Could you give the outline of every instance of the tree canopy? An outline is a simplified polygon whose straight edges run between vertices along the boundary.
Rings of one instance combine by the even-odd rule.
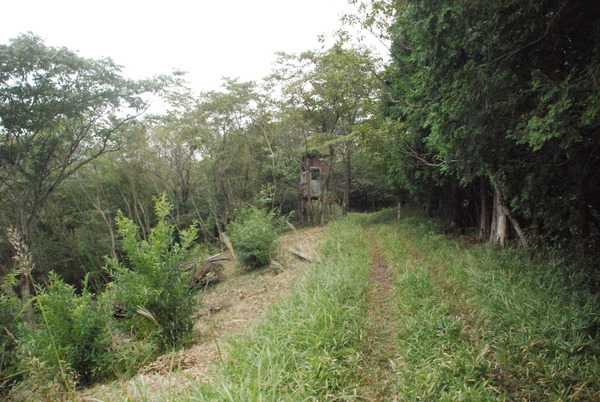
[[[86,164],[107,152],[118,149],[126,139],[127,130],[134,118],[146,108],[146,102],[141,95],[150,89],[149,83],[131,81],[120,76],[120,68],[109,59],[96,60],[86,59],[67,49],[47,47],[41,38],[28,33],[12,40],[10,45],[0,45],[0,188],[6,201],[4,206],[12,209],[11,214],[18,223],[18,227],[27,238],[42,205],[61,183]]]
[[[444,181],[457,181],[465,188],[491,181],[499,202],[496,217],[508,214],[515,228],[519,230],[518,217],[540,233],[568,238],[574,226],[579,231],[582,250],[587,247],[590,218],[596,222],[600,209],[597,196],[598,148],[600,144],[599,95],[599,27],[600,5],[582,1],[519,1],[460,2],[443,0],[432,2],[404,1],[396,3],[394,22],[390,30],[393,41],[393,62],[388,71],[389,84],[385,100],[387,117],[402,123],[394,141],[397,150],[390,155],[394,169],[400,176],[425,170],[430,173],[413,176],[413,185],[431,186],[431,181],[420,181],[421,177],[441,176]],[[489,213],[485,225],[498,225]],[[409,157],[397,160],[398,153]]]

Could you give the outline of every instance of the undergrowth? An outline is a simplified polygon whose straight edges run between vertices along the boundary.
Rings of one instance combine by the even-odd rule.
[[[308,278],[297,286],[291,296],[271,310],[264,320],[248,333],[233,340],[227,356],[222,358],[219,371],[210,383],[198,383],[194,390],[183,394],[161,396],[168,400],[228,400],[232,401],[362,399],[367,395],[377,395],[387,400],[600,400],[600,342],[598,338],[600,301],[591,291],[584,271],[573,262],[529,257],[518,249],[498,250],[490,245],[476,245],[443,235],[439,227],[424,219],[406,214],[398,221],[394,210],[376,214],[351,216],[328,226],[328,239],[321,252],[322,263],[314,263]],[[373,306],[369,306],[370,254],[375,243],[389,269],[394,271],[394,291],[389,293],[394,308],[375,312],[393,323],[382,351],[372,350],[383,342],[372,342],[366,320]],[[379,384],[364,377],[371,365],[378,365],[377,359],[365,358],[366,352],[387,358],[385,378],[385,394],[368,389]]]
[[[155,211],[159,221],[151,230],[147,240],[140,239],[140,229],[132,220],[120,214],[117,220],[118,231],[123,240],[123,250],[126,254],[126,261],[108,260],[107,269],[111,272],[113,279],[103,297],[119,309],[123,319],[118,322],[122,329],[135,335],[137,339],[152,339],[162,352],[186,343],[192,333],[193,321],[191,317],[195,306],[190,278],[184,273],[183,268],[197,234],[193,226],[178,233],[180,241],[175,243],[175,227],[166,220],[173,206],[163,197],[156,199]]]
[[[44,288],[38,286],[35,308],[39,321],[36,327],[28,331],[24,331],[19,343],[20,365],[27,375],[23,382],[17,387],[20,397],[44,396],[50,398],[58,392],[72,392],[77,384],[89,384],[99,379],[111,378],[112,370],[117,364],[118,351],[114,346],[109,327],[111,318],[108,306],[97,303],[86,285],[80,294],[76,294],[74,287],[65,283],[55,274],[51,272],[48,286]]]
[[[278,234],[274,225],[275,216],[273,212],[267,212],[266,210],[253,207],[249,207],[242,210],[238,219],[230,224],[227,231],[240,264],[244,267],[251,269],[257,268],[266,265],[270,262],[272,253],[276,250],[278,239]]]
[[[4,394],[3,390],[7,390],[10,386],[19,380],[22,374],[18,369],[17,351],[18,341],[20,337],[21,328],[19,314],[21,307],[20,299],[13,295],[7,295],[0,293],[0,397]]]
[[[192,315],[195,299],[183,267],[195,238],[195,230],[191,228],[179,232],[179,242],[175,241],[175,228],[166,221],[172,206],[164,196],[156,200],[157,223],[145,241],[139,238],[139,229],[131,220],[120,215],[117,224],[127,258],[125,262],[110,259],[108,266],[114,279],[101,295],[93,294],[86,279],[80,292],[52,272],[46,286],[34,283],[35,296],[21,300],[12,293],[18,275],[33,271],[34,266],[27,247],[17,235],[11,232],[18,268],[5,279],[0,298],[0,353],[0,397],[7,396],[14,400],[52,400],[73,398],[75,388],[132,374],[150,359],[167,350],[182,346],[191,337],[193,324]]]

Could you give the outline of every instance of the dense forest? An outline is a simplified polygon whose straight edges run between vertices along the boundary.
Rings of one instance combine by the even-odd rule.
[[[524,246],[539,242],[556,246],[576,247],[582,258],[597,248],[599,221],[599,134],[598,127],[599,27],[600,4],[583,1],[496,1],[471,3],[437,1],[433,2],[409,2],[397,9],[391,31],[393,63],[386,71],[385,119],[394,129],[388,131],[391,146],[387,165],[394,181],[423,199],[429,210],[445,206],[456,227],[476,223],[479,228],[477,238],[482,241],[490,239],[504,246],[510,228],[514,229]]]
[[[352,211],[369,211],[391,206],[420,205],[426,215],[440,220],[448,230],[475,243],[494,242],[501,248],[522,247],[532,254],[563,253],[577,260],[594,288],[600,275],[600,3],[586,0],[477,1],[353,0],[358,14],[346,17],[344,22],[360,26],[389,45],[389,61],[385,62],[342,30],[333,45],[297,54],[279,53],[272,73],[257,83],[225,78],[221,90],[194,94],[180,72],[137,81],[123,77],[120,67],[110,59],[89,60],[66,48],[49,47],[36,34],[23,34],[0,46],[0,241],[1,320],[12,323],[0,335],[0,386],[14,385],[44,359],[30,354],[44,353],[43,332],[19,338],[18,322],[52,325],[43,305],[58,307],[60,300],[72,300],[86,317],[96,305],[131,308],[150,305],[135,284],[142,279],[172,286],[171,293],[186,297],[186,284],[174,279],[183,261],[224,248],[231,224],[245,217],[271,219],[278,225],[320,225]],[[138,340],[150,335],[163,350],[179,343],[190,325],[184,317],[168,317],[158,334],[140,323]],[[83,360],[82,366],[64,371],[59,358],[57,376],[73,370],[83,385],[110,376],[100,356]],[[318,189],[306,188],[305,173],[313,174],[313,160],[318,161]],[[103,315],[89,324],[88,333],[108,326]],[[88,346],[100,351],[108,340],[94,338]],[[152,102],[164,104],[164,113],[147,113]],[[161,305],[156,293],[157,310],[182,307]],[[168,272],[152,271],[158,266],[170,266]]]

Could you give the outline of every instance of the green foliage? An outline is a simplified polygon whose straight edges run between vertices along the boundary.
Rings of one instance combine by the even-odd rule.
[[[147,240],[140,239],[138,226],[130,219],[120,214],[117,220],[118,232],[122,239],[122,246],[126,256],[127,264],[114,259],[110,259],[107,267],[113,275],[113,280],[103,297],[110,300],[115,308],[119,309],[126,316],[121,325],[127,330],[131,330],[139,339],[152,338],[162,350],[183,344],[189,337],[192,331],[193,321],[191,317],[195,304],[189,281],[182,271],[189,250],[195,241],[197,233],[193,226],[179,232],[179,242],[174,241],[175,227],[166,220],[172,208],[164,195],[155,200],[155,211],[159,222],[151,229]]]
[[[272,255],[277,246],[278,234],[273,225],[274,218],[274,214],[258,208],[250,207],[243,210],[236,221],[230,224],[228,230],[228,234],[239,262],[243,266],[251,269],[263,266],[269,263]]]
[[[15,221],[25,238],[29,240],[33,224],[49,196],[68,178],[73,176],[81,167],[105,153],[119,148],[127,138],[127,131],[134,119],[147,105],[142,95],[156,89],[157,83],[127,80],[120,75],[120,68],[109,59],[96,60],[84,58],[65,48],[57,48],[46,46],[41,38],[32,34],[25,34],[11,40],[10,45],[0,45],[0,172],[1,191],[5,201],[1,207]]]
[[[382,98],[385,114],[391,120],[385,146],[389,170],[393,179],[419,197],[438,184],[443,192],[453,191],[452,185],[444,187],[444,181],[457,181],[471,191],[477,192],[476,182],[482,177],[501,186],[514,218],[527,225],[535,221],[535,231],[546,232],[550,237],[572,240],[578,232],[580,250],[585,256],[588,238],[598,242],[598,225],[591,227],[590,223],[600,210],[597,174],[600,166],[597,150],[600,145],[597,133],[600,126],[597,110],[600,89],[596,78],[600,69],[598,24],[600,20],[600,5],[583,0],[565,2],[558,0],[521,2],[514,0],[493,0],[482,2],[470,2],[447,0],[428,2],[408,0],[394,3],[394,22],[390,28],[393,61],[386,72],[388,85]]]
[[[18,340],[21,334],[21,317],[19,313],[21,306],[19,301],[16,297],[7,295],[0,293],[0,397],[10,385],[19,379],[20,375],[17,364],[17,350]]]
[[[73,286],[64,283],[55,273],[51,273],[49,286],[45,289],[39,288],[35,306],[40,318],[36,326],[24,332],[19,344],[19,352],[23,369],[28,371],[28,375],[19,388],[24,389],[30,386],[49,386],[57,385],[64,391],[72,391],[74,383],[89,384],[97,380],[110,378],[113,372],[113,366],[116,360],[117,352],[110,330],[111,310],[107,304],[96,299],[86,286],[82,289],[81,294],[77,294]]]

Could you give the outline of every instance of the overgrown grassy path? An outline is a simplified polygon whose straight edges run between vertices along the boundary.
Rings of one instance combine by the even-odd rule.
[[[384,251],[379,240],[381,234],[369,228],[366,235],[369,240],[370,262],[370,285],[368,295],[368,300],[366,327],[367,336],[364,348],[364,359],[361,363],[360,369],[363,385],[358,393],[366,400],[383,400],[392,398],[395,392],[395,365],[394,358],[397,353],[397,322],[395,318],[397,314],[397,309],[395,301],[395,286],[396,274],[394,269],[389,266],[389,262],[384,255]]]
[[[199,384],[186,394],[165,395],[164,400],[296,401],[313,400],[451,400],[474,401],[518,400],[600,400],[600,303],[597,296],[589,293],[585,276],[577,267],[556,259],[533,261],[516,250],[499,251],[489,246],[474,246],[458,239],[442,235],[439,226],[415,216],[397,220],[392,210],[376,214],[354,215],[328,225],[327,239],[321,253],[321,262],[313,264],[306,280],[297,285],[290,296],[277,306],[252,330],[232,342],[229,355],[211,381]]]
[[[220,372],[210,384],[200,384],[196,392],[184,398],[193,400],[280,401],[346,399],[359,399],[357,392],[357,368],[363,356],[367,312],[370,266],[370,254],[364,228],[355,220],[345,220],[328,225],[328,238],[321,250],[321,262],[313,265],[306,280],[298,284],[288,299],[273,308],[264,320],[247,334],[233,341],[228,359]]]
[[[440,228],[416,216],[398,221],[386,212],[363,218],[370,232],[368,239],[378,242],[388,266],[396,273],[394,297],[395,309],[389,309],[387,326],[397,328],[395,339],[385,343],[391,362],[384,393],[372,394],[383,400],[600,400],[600,340],[598,336],[600,304],[597,295],[590,294],[584,272],[576,266],[555,258],[535,261],[514,250],[499,251],[487,246],[474,246],[458,239],[442,235]]]

